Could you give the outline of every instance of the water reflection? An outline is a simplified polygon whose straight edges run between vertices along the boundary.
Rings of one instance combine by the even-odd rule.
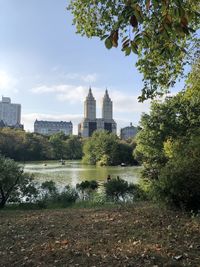
[[[140,175],[141,167],[137,167],[133,166],[129,167],[113,166],[103,167],[99,167],[88,165],[84,165],[79,161],[66,161],[64,165],[56,161],[49,161],[45,162],[38,162],[28,163],[24,165],[24,171],[36,174],[35,175],[35,179],[41,182],[48,180],[52,180],[61,185],[65,185],[69,184],[73,186],[82,181],[87,180],[95,180],[105,182],[109,173],[111,176],[111,178],[115,178],[118,176],[121,178],[133,183],[137,183]]]

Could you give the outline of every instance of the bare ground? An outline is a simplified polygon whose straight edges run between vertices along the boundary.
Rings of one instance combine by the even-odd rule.
[[[29,267],[44,266],[52,267],[77,266],[85,266],[125,267],[150,266],[154,267],[169,266],[185,266],[200,267],[200,217],[193,218],[189,215],[160,208],[155,205],[147,203],[138,203],[131,207],[91,209],[78,209],[72,208],[56,210],[22,211],[0,211],[0,267],[18,267],[25,266]]]

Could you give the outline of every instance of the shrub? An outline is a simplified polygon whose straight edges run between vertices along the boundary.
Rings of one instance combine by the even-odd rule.
[[[74,203],[75,203],[79,196],[78,195],[77,191],[69,186],[68,187],[67,185],[61,193],[57,193],[54,199],[54,201],[61,205],[63,207],[67,207],[73,204]]]
[[[20,165],[13,160],[8,158],[6,158],[0,155],[0,208],[4,208],[7,202],[20,202],[25,199],[25,200],[30,202],[34,202],[38,195],[38,191],[35,185],[35,183],[32,175],[25,173],[24,172]]]
[[[196,211],[200,210],[200,136],[198,131],[197,133],[175,140],[169,140],[164,144],[165,153],[168,157],[168,161],[164,167],[161,170],[157,180],[151,182],[151,191],[154,198],[163,202],[168,205],[187,210],[191,210]]]
[[[41,185],[40,190],[40,199],[37,201],[37,205],[41,208],[47,208],[48,206],[52,207],[56,206],[61,207],[66,207],[72,205],[78,198],[79,197],[77,191],[69,186],[68,185],[64,187],[64,188],[62,191],[57,188],[55,182],[51,181],[46,181]]]
[[[91,181],[85,180],[87,181],[82,181],[81,183],[76,185],[77,190],[80,192],[80,197],[85,200],[85,199],[89,199],[91,196],[91,194],[95,192],[95,191],[98,187],[99,186],[97,181],[93,180]]]
[[[116,201],[130,199],[130,197],[133,198],[137,198],[139,195],[139,187],[136,185],[132,184],[128,184],[128,182],[122,179],[118,178],[116,179],[112,179],[104,185],[105,187],[105,191],[107,198]]]
[[[54,181],[50,180],[51,181],[46,181],[41,184],[42,195],[43,194],[45,194],[46,197],[51,197],[56,194],[57,194],[57,190],[56,185]]]
[[[148,197],[141,184],[130,184],[129,187],[129,192],[132,196],[133,200],[147,200]]]
[[[177,162],[170,161],[162,170],[158,180],[153,182],[151,188],[152,194],[156,200],[159,200],[170,206],[173,206],[181,209],[197,211],[200,210],[200,165],[194,164],[194,161],[188,159]]]
[[[82,181],[81,183],[76,185],[76,188],[80,190],[90,189],[95,190],[98,188],[98,182],[94,180],[88,181],[87,179],[86,181]]]

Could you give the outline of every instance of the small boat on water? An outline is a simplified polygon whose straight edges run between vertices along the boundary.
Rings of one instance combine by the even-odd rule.
[[[61,165],[65,165],[65,161],[62,159],[60,159],[59,163],[60,161]]]
[[[122,166],[120,167],[125,167],[127,165],[124,163],[119,164]]]

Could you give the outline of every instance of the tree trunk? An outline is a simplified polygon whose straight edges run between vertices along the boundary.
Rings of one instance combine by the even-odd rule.
[[[0,209],[4,208],[7,200],[3,190],[1,186],[0,188]]]
[[[3,209],[5,206],[6,202],[6,198],[2,196],[1,200],[0,201],[0,209]]]

